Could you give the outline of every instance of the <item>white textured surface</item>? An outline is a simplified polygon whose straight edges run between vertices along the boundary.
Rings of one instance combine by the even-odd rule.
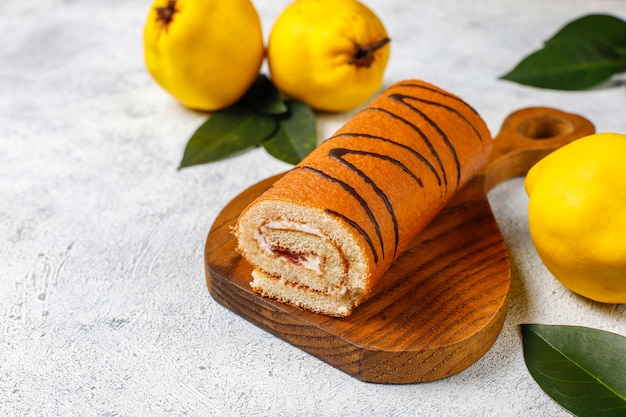
[[[449,379],[425,384],[390,386],[362,383],[253,326],[211,300],[205,285],[202,255],[207,231],[220,209],[242,189],[288,167],[258,150],[222,162],[176,171],[186,140],[206,116],[181,108],[150,79],[143,67],[141,33],[150,1],[19,0],[0,4],[0,93],[0,416],[347,416],[559,416],[568,415],[539,389],[524,367],[518,327],[519,323],[576,324],[610,330],[626,336],[626,306],[591,303],[566,291],[545,271],[535,254],[527,232],[525,212],[527,201],[519,178],[493,189],[490,200],[511,252],[513,276],[510,306],[503,332],[491,350],[471,368]],[[543,105],[583,114],[595,123],[598,131],[626,131],[626,98],[623,87],[580,93],[541,91],[496,80],[565,21],[590,12],[611,12],[626,18],[626,2],[619,0],[487,0],[463,1],[368,0],[390,31],[393,49],[386,77],[387,84],[405,78],[421,78],[453,91],[477,107],[495,134],[506,115],[522,106]],[[256,0],[266,33],[287,0]],[[327,136],[351,115],[319,116],[320,136]]]

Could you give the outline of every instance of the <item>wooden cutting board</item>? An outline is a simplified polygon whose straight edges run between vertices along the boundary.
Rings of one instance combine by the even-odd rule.
[[[230,231],[242,210],[258,195],[275,181],[280,175],[262,181],[242,192],[223,208],[209,231],[205,249],[206,280],[211,295],[218,302],[258,326],[352,376],[364,381],[397,384],[430,381],[448,377],[469,367],[489,350],[499,335],[506,315],[511,274],[508,252],[487,200],[487,192],[502,181],[525,174],[534,163],[553,150],[577,138],[594,133],[594,127],[586,118],[548,108],[524,108],[508,116],[494,142],[493,152],[481,172],[455,196],[451,202],[398,259],[373,291],[371,298],[361,305],[348,318],[332,318],[295,308],[260,296],[250,289],[251,268],[235,251],[236,241]]]

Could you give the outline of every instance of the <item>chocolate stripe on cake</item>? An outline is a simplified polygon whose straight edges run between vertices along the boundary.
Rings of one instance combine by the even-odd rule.
[[[389,143],[402,149],[406,151],[413,156],[426,165],[429,170],[434,174],[437,180],[438,185],[441,185],[442,183],[441,177],[429,160],[420,153],[414,149],[406,145],[392,140],[384,137],[363,133],[349,132],[345,132],[336,135],[329,138],[328,141],[338,138],[345,137],[352,137],[362,139],[366,139],[379,140],[386,143]],[[422,185],[420,179],[419,181],[420,185]]]
[[[386,109],[378,107],[368,107],[363,110],[363,112],[372,111],[380,112],[393,118],[398,121],[399,121],[408,126],[417,133],[422,140],[426,145],[435,159],[441,171],[442,178],[443,184],[447,186],[448,182],[446,172],[442,162],[432,143],[419,127],[402,117]],[[439,179],[439,175],[434,171],[438,177]]]
[[[384,243],[380,227],[371,209],[363,197],[357,193],[353,187],[345,182],[315,168],[306,165],[301,167],[303,169],[312,172],[322,177],[327,180],[337,184],[343,188],[346,192],[356,199],[359,204],[363,207],[374,227],[381,246],[381,251],[384,258]],[[375,262],[378,262],[378,255],[374,250]],[[359,227],[358,230],[363,231],[363,227]],[[368,236],[366,239],[372,240]]]
[[[414,173],[398,160],[389,156],[367,151],[363,151],[343,148],[334,148],[329,151],[329,156],[338,160],[345,166],[356,173],[368,184],[373,188],[375,192],[383,201],[387,210],[391,217],[394,225],[395,242],[394,243],[394,258],[396,256],[399,240],[399,231],[397,218],[394,210],[387,196],[384,192],[366,173],[344,158],[345,155],[353,154],[354,155],[362,155],[380,159],[398,166],[418,183],[420,187],[423,187],[423,183]]]
[[[456,180],[456,188],[460,185],[461,169],[460,161],[455,148],[446,134],[437,123],[432,120],[425,112],[412,105],[407,102],[407,99],[411,99],[420,102],[424,102],[423,100],[417,97],[401,94],[392,94],[387,97],[393,100],[398,101],[422,117],[428,124],[434,128],[441,137],[444,143],[449,150],[454,160],[457,173]],[[436,106],[444,107],[437,103]]]
[[[370,237],[359,225],[359,224],[352,220],[346,216],[334,210],[326,209],[325,211],[330,214],[343,219],[347,223],[358,231],[360,235],[362,235],[368,244],[374,256],[374,261],[378,263],[378,255],[373,242]]]
[[[456,101],[460,103],[466,107],[476,115],[480,114],[470,105],[459,97],[437,88],[423,84],[419,83],[398,83],[398,86],[405,87],[414,87],[429,91],[434,92],[449,98]],[[482,141],[483,139],[482,135],[479,134]]]
[[[439,102],[434,101],[407,95],[403,98],[410,98],[424,103],[429,104],[443,108],[455,114],[471,128],[482,143],[483,138],[474,124],[473,124],[463,115],[459,111],[453,107]],[[398,94],[394,94],[388,97],[393,99],[396,98],[392,96],[401,96]],[[448,95],[443,94],[447,97],[453,99],[456,97]],[[467,106],[470,110],[474,111],[471,107]],[[459,103],[466,104],[462,101],[459,101]],[[430,91],[435,91],[437,90],[427,89]],[[413,87],[420,87],[417,85]]]

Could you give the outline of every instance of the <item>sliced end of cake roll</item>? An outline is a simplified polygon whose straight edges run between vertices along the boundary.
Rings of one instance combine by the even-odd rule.
[[[263,200],[250,207],[242,214],[234,232],[238,240],[238,250],[253,267],[251,286],[256,292],[292,305],[330,316],[346,316],[363,298],[369,287],[369,268],[368,257],[363,248],[367,244],[363,236],[340,215],[328,210],[322,210],[287,201]]]

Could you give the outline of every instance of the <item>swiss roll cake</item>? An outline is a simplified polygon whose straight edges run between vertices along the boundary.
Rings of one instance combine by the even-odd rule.
[[[243,210],[233,230],[237,240],[237,250],[252,267],[251,288],[261,295],[324,315],[343,317],[351,314],[354,308],[367,299],[372,289],[402,252],[485,163],[492,147],[492,137],[484,121],[474,109],[460,98],[431,84],[415,80],[406,80],[392,85],[320,145],[299,164],[279,179]]]

